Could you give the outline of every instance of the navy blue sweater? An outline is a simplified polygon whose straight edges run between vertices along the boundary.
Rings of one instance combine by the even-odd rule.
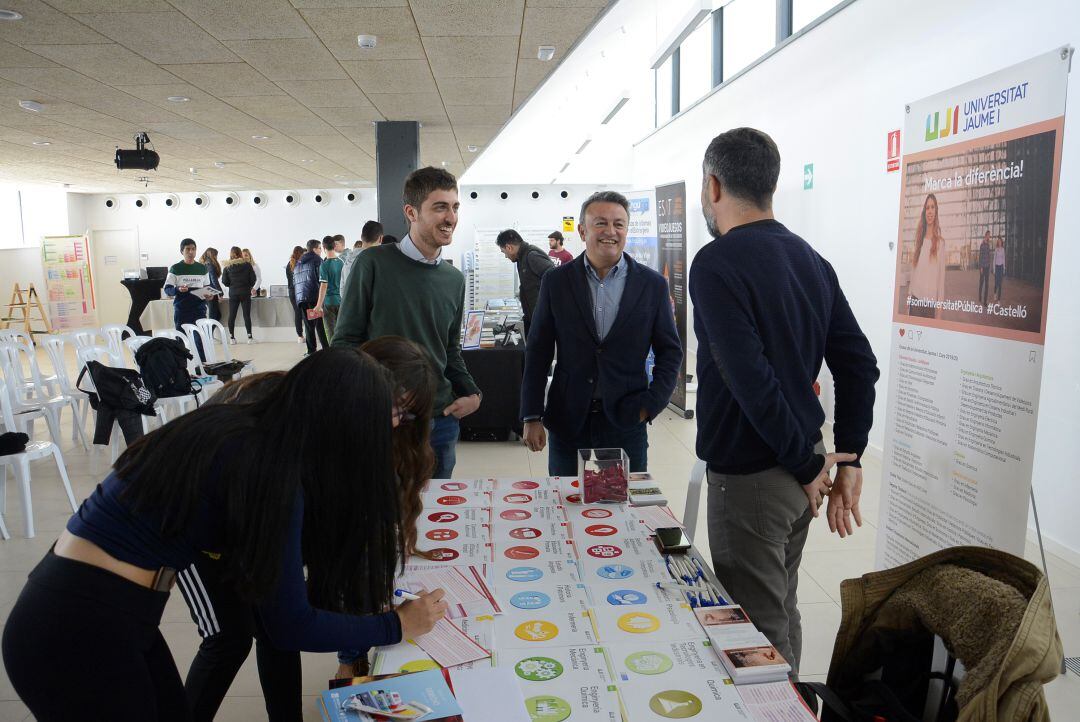
[[[825,459],[814,451],[826,416],[812,388],[824,359],[833,375],[835,390],[835,450],[862,455],[873,420],[874,385],[879,375],[874,355],[853,314],[830,264],[799,237],[775,220],[764,220],[736,227],[698,251],[690,271],[689,288],[694,307],[694,328],[698,340],[697,453],[715,473],[750,474],[779,465],[791,472],[802,485],[811,482],[821,470]]]

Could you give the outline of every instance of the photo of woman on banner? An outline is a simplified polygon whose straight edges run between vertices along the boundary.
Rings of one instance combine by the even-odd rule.
[[[915,247],[908,294],[913,300],[932,301],[945,301],[945,283],[946,261],[945,243],[942,236],[938,214],[938,202],[936,196],[931,192],[924,201],[915,239]],[[936,319],[937,313],[934,306],[921,306],[915,303],[910,303],[908,311],[909,315]]]

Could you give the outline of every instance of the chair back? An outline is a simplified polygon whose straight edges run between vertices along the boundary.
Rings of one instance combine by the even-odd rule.
[[[35,344],[32,335],[25,331],[11,328],[0,329],[0,341],[19,343],[23,343],[33,348]]]
[[[42,343],[48,355],[63,394],[69,395],[75,391],[74,386],[67,371],[66,346],[70,339],[64,334],[48,335],[43,339]]]
[[[103,345],[108,346],[108,339],[103,337],[98,329],[92,328],[82,328],[71,332],[70,336],[77,348],[83,348],[92,346]],[[104,343],[99,343],[99,341],[104,341]]]
[[[90,360],[94,360],[107,366],[122,368],[124,367],[123,359],[114,354],[111,349],[106,346],[89,346],[82,348],[78,348],[76,352],[78,362],[77,366],[80,374]],[[91,377],[88,372],[84,377],[84,382],[87,386],[87,390],[96,390]]]
[[[202,333],[204,349],[208,356],[208,362],[221,362],[234,360],[229,337],[223,324],[215,319],[203,318],[196,321],[196,325]],[[222,348],[220,354],[215,346],[220,343]],[[214,359],[209,358],[212,353]]]
[[[17,426],[14,419],[13,406],[9,395],[10,391],[5,379],[1,374],[0,377],[0,419],[3,423],[5,430],[11,432],[19,432],[21,428]]]
[[[32,371],[27,373],[28,369],[23,367],[21,350],[24,346],[20,343],[11,341],[2,341],[0,345],[0,366],[7,381],[12,387],[11,392],[17,395],[22,393],[29,388],[33,381]]]
[[[0,354],[3,358],[5,376],[13,383],[21,384],[27,398],[49,399],[50,395],[49,387],[44,383],[44,378],[41,373],[33,347],[18,343],[0,343]]]
[[[119,357],[123,358],[123,342],[125,337],[131,337],[135,336],[135,332],[129,327],[123,324],[112,324],[101,327],[101,334],[108,342],[108,347]]]
[[[203,354],[207,363],[216,363],[218,359],[211,343],[209,343],[203,329],[194,324],[190,324],[184,323],[182,328],[188,339],[188,346],[194,353],[198,346],[195,339],[200,338],[203,349]]]
[[[135,335],[124,340],[124,344],[128,349],[134,363],[134,358],[136,353],[143,344],[150,340],[151,337]],[[137,368],[137,362],[135,366]]]

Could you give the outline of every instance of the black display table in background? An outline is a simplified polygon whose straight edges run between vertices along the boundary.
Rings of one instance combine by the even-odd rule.
[[[520,415],[520,397],[525,355],[525,345],[463,350],[462,355],[467,368],[482,392],[484,398],[478,411],[462,419],[460,438],[465,441],[504,441],[509,439],[511,432],[521,437],[523,430]]]
[[[128,291],[131,297],[131,306],[126,324],[138,335],[150,335],[142,326],[139,319],[145,309],[150,302],[161,298],[161,290],[165,283],[165,278],[159,279],[124,279],[120,282]]]

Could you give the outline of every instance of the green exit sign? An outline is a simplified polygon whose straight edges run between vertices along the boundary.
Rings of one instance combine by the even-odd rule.
[[[813,189],[814,181],[814,163],[804,164],[804,174],[803,178],[804,184],[804,190],[809,190]]]

